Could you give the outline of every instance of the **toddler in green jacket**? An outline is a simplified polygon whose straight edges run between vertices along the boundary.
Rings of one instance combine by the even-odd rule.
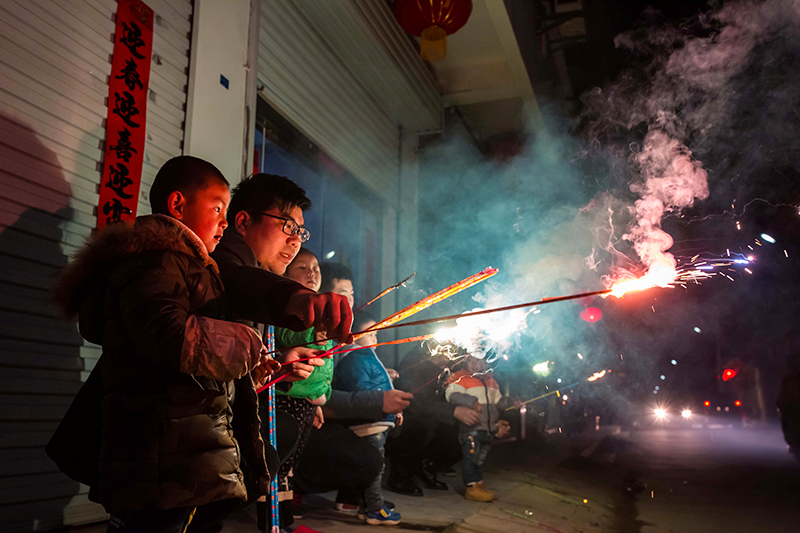
[[[277,390],[276,407],[290,414],[298,423],[300,432],[296,451],[281,465],[278,475],[278,483],[282,498],[286,498],[290,490],[288,476],[296,460],[301,454],[313,427],[321,425],[324,420],[321,407],[330,398],[333,373],[333,359],[328,357],[323,366],[315,367],[310,376],[304,380],[293,383],[288,392]],[[316,292],[321,288],[321,276],[318,261],[315,255],[303,247],[286,270],[285,276]],[[327,337],[327,332],[316,331],[312,328],[298,333],[285,328],[275,328],[275,340],[277,349],[300,345]],[[333,347],[333,341],[325,341],[308,347],[326,351]]]

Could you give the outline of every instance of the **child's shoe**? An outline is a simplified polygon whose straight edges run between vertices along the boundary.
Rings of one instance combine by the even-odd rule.
[[[357,518],[361,520],[365,520],[368,514],[365,507],[363,505],[358,508],[357,514]],[[394,503],[388,500],[384,500],[384,506],[390,511],[394,511],[396,507]]]
[[[395,511],[390,511],[385,505],[381,510],[368,512],[366,516],[366,523],[372,525],[397,525],[401,520],[401,514]]]
[[[483,502],[490,502],[495,499],[496,495],[494,492],[487,489],[483,481],[469,484],[466,488],[465,497],[468,500]]]

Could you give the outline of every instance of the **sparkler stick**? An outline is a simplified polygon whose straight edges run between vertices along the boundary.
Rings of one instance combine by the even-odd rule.
[[[321,356],[319,357],[323,357],[329,354],[332,355],[347,353],[365,348],[374,348],[382,346],[401,344],[427,340],[433,338],[435,334],[428,334],[397,340],[384,342],[366,346],[360,346],[343,350],[339,350],[336,348],[341,348],[341,345],[333,348]]]
[[[405,279],[390,287],[386,289],[379,294],[371,300],[361,306],[353,311],[354,313],[359,311],[364,308],[370,305],[390,292],[402,286],[418,273],[415,272]]]
[[[343,345],[336,346],[320,355],[316,356],[298,359],[290,362],[289,364],[299,362],[303,362],[317,358],[324,358],[330,356],[351,352],[366,348],[374,348],[382,346],[408,343],[427,340],[434,337],[434,334],[428,334],[397,340],[384,342],[366,346],[360,346],[343,350],[339,350]],[[289,375],[288,373],[271,380],[257,390],[258,394],[267,388],[276,384],[285,379]]]
[[[559,393],[562,390],[568,389],[576,386],[581,382],[576,382],[571,385],[552,391],[537,397],[533,398],[521,403],[520,405],[516,405],[506,408],[505,411],[514,410],[512,409],[517,409],[522,406],[537,400],[542,399],[551,395]]]
[[[409,326],[415,326],[443,322],[463,318],[529,307],[583,298],[612,293],[610,288],[605,290],[595,291],[566,296],[546,298],[538,301],[512,305],[503,307],[488,309],[453,315],[410,322],[399,324],[391,324],[378,328],[377,325],[370,329],[355,335],[361,335],[370,332]]]
[[[389,329],[402,320],[422,311],[435,304],[448,298],[497,274],[499,269],[489,267],[476,274],[465,279],[421,300],[382,320],[363,332],[354,334],[354,339],[357,339],[369,332]]]
[[[479,283],[495,275],[499,269],[489,267],[480,272],[423,299],[379,322],[366,330],[353,333],[354,341],[370,332],[397,327],[396,323],[462,291]],[[287,351],[295,348],[304,347],[314,344],[322,343],[336,339],[330,338],[312,341],[278,350],[272,350],[265,353],[268,355],[282,351]]]
[[[518,405],[515,405],[505,409],[507,411],[520,408],[522,406],[532,402],[549,396],[553,394],[559,394],[562,390],[570,389],[580,384],[580,381],[572,384],[550,392],[532,399],[526,401]],[[598,380],[605,376],[611,370],[603,370],[598,372],[594,372],[592,376],[589,377],[585,380],[588,382],[593,382]]]

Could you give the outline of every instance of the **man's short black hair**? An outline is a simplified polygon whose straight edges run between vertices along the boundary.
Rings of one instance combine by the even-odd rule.
[[[322,278],[322,284],[320,290],[321,293],[328,292],[332,289],[334,280],[339,279],[353,280],[352,271],[344,264],[327,262],[320,265],[320,270]]]
[[[352,326],[354,331],[359,331],[364,329],[364,325],[368,322],[377,322],[377,320],[371,311],[365,309],[354,313],[353,323]]]
[[[305,190],[300,187],[289,178],[282,176],[263,173],[258,173],[244,179],[234,188],[228,212],[230,222],[239,212],[244,211],[256,219],[260,218],[262,213],[276,207],[283,213],[289,211],[295,207],[299,207],[303,211],[309,210],[312,206],[312,202],[306,195]]]
[[[190,156],[178,156],[169,160],[160,168],[150,189],[149,198],[152,212],[158,214],[168,214],[168,198],[175,191],[180,191],[184,196],[206,187],[212,182],[223,184],[229,188],[229,183],[224,177],[220,170],[211,163],[202,159]]]

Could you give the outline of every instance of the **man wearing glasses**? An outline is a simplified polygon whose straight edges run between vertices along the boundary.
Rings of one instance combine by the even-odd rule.
[[[257,286],[247,287],[253,267],[259,267],[282,276],[305,242],[311,237],[304,225],[303,212],[311,208],[311,201],[305,196],[305,191],[288,178],[269,174],[256,174],[244,180],[234,189],[227,217],[229,226],[212,257],[217,261],[227,295],[237,294],[248,289],[252,292],[259,290]],[[378,450],[343,426],[331,427],[348,437],[345,444],[321,456],[305,473],[315,487],[325,485],[333,479],[339,481],[325,490],[361,487],[372,481],[380,470],[383,459]],[[409,394],[397,390],[346,392],[334,390],[327,404],[332,407],[337,418],[360,418],[381,419],[384,413],[396,414],[409,405]],[[279,459],[282,463],[291,453],[299,435],[299,427],[290,414],[277,410],[277,438]],[[234,300],[226,302],[233,320],[249,316],[246,302]],[[294,373],[307,377],[314,368],[302,363],[294,363]],[[330,297],[347,302],[342,296],[328,293]],[[344,443],[342,439],[331,438],[331,443]],[[323,364],[322,359],[307,362]],[[264,326],[250,323],[258,329]]]

